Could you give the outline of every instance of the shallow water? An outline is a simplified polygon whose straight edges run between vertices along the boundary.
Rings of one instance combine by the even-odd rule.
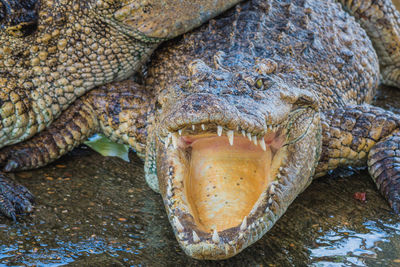
[[[235,257],[226,261],[212,262],[199,261],[188,258],[179,248],[169,224],[160,197],[149,189],[143,179],[143,165],[135,155],[131,155],[131,164],[116,158],[104,157],[88,149],[81,148],[51,165],[42,169],[26,172],[16,173],[15,178],[30,189],[38,197],[34,214],[18,217],[18,224],[0,217],[0,262],[6,265],[50,265],[55,266],[67,264],[78,266],[86,265],[97,266],[142,265],[146,266],[169,265],[234,265],[285,266],[289,265],[340,266],[400,266],[400,217],[396,216],[376,190],[367,172],[363,171],[344,178],[346,172],[322,178],[314,182],[304,193],[299,196],[269,233],[258,242]],[[386,87],[377,97],[378,104],[394,111],[400,112],[400,91]],[[366,192],[366,203],[353,199],[356,192]]]

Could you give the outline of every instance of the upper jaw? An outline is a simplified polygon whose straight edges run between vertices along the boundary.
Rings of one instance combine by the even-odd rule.
[[[191,138],[203,132],[215,137],[227,135],[226,142],[230,142],[233,136],[233,145],[237,139],[239,144],[244,139],[239,139],[243,130],[245,137],[250,136],[251,142],[256,143],[258,151],[269,151],[271,144],[267,136],[285,136],[284,142],[288,142],[286,135],[287,120],[278,125],[268,125],[263,129],[253,128],[250,134],[240,126],[233,129],[226,125],[220,125],[212,123],[189,124],[168,134],[169,130],[159,131],[160,137],[157,141],[157,165],[160,188],[168,215],[178,241],[187,254],[195,258],[204,259],[222,259],[231,257],[259,239],[269,230],[286,209],[289,204],[294,198],[308,183],[308,178],[312,176],[314,162],[310,161],[310,157],[315,158],[316,150],[310,151],[306,157],[299,157],[286,152],[302,148],[307,140],[313,140],[317,131],[314,126],[308,128],[309,132],[298,142],[288,145],[281,144],[279,165],[275,169],[271,181],[266,184],[258,198],[247,215],[241,218],[240,222],[225,229],[214,230],[199,226],[199,221],[192,215],[194,207],[188,202],[187,189],[185,185],[185,178],[187,174],[185,148],[190,147],[184,137]],[[297,170],[293,169],[293,165],[303,164],[304,168]],[[303,180],[293,188],[290,188],[297,180]]]

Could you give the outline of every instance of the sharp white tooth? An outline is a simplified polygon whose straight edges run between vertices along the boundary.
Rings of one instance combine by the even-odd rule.
[[[205,125],[203,124],[201,124],[201,127],[204,132],[205,129]]]
[[[194,132],[195,128],[195,125],[192,125],[192,129]]]
[[[247,216],[245,216],[241,225],[240,228],[241,231],[245,231],[247,227]]]
[[[222,134],[222,130],[223,130],[222,126],[219,126],[218,124],[217,128],[217,132],[218,136],[221,136]]]
[[[242,239],[244,237],[244,233],[243,232],[239,232],[239,234],[238,239]]]
[[[252,137],[250,133],[247,133],[247,136],[250,142],[251,141],[253,140],[251,139]]]
[[[230,130],[227,132],[227,134],[229,141],[230,145],[233,146],[234,138],[234,131]]]
[[[259,142],[261,147],[263,151],[266,151],[266,146],[265,142],[264,137],[262,137]]]
[[[273,194],[275,193],[275,185],[273,182],[270,187],[270,193]]]
[[[168,143],[169,140],[167,136],[164,140],[164,144],[166,149],[168,148],[169,142]]]
[[[179,129],[178,131],[179,135],[182,135],[182,129]]]
[[[282,171],[283,169],[283,167],[279,167],[279,171]]]
[[[165,139],[165,148],[168,148],[171,138],[171,133],[168,133],[168,135]]]
[[[177,149],[178,147],[178,137],[176,133],[173,133],[172,136],[172,142],[174,149]]]
[[[193,230],[192,234],[193,238],[193,242],[196,243],[200,242],[200,239],[195,231]]]
[[[257,145],[257,138],[258,137],[254,136],[252,138],[253,143],[256,145]]]
[[[241,132],[244,138],[245,136],[246,138],[246,132],[243,130],[241,130]]]
[[[220,238],[216,229],[215,228],[212,236],[212,241],[217,244],[218,243],[220,242]]]
[[[281,178],[281,174],[279,172],[277,175],[278,180],[279,179]]]
[[[265,213],[268,213],[269,212],[269,208],[268,206],[265,210]]]
[[[167,194],[168,198],[172,197],[172,185],[170,181],[171,180],[168,180],[167,189]]]
[[[175,217],[175,224],[176,228],[180,233],[184,231],[184,228],[177,217]]]
[[[273,200],[272,198],[269,198],[268,203],[270,206],[272,204]]]

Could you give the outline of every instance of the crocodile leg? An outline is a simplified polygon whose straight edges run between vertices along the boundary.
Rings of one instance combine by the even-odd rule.
[[[101,132],[114,141],[131,145],[140,156],[144,156],[144,152],[147,135],[146,129],[147,123],[147,115],[151,110],[149,105],[152,99],[151,94],[132,81],[128,80],[122,82],[118,82],[100,87],[74,102],[54,123],[45,130],[26,141],[10,146],[6,147],[0,151],[0,161],[5,163],[4,171],[8,172],[18,170],[23,170],[36,168],[44,166],[57,159],[81,144],[90,136],[97,132]]]
[[[382,194],[387,200],[396,213],[400,213],[400,168],[398,167],[400,162],[400,116],[380,108],[369,105],[361,105],[357,106],[350,106],[324,112],[321,117],[323,134],[321,158],[316,169],[316,177],[322,176],[329,171],[341,166],[365,166],[368,164],[370,174]]]
[[[394,5],[391,0],[338,0],[350,14],[354,16],[361,25],[366,31],[372,42],[379,58],[381,72],[384,84],[393,86],[400,87],[400,14]]]
[[[122,82],[107,85],[95,90],[74,102],[49,128],[30,139],[21,143],[3,148],[0,152],[0,161],[5,164],[4,171],[25,170],[43,166],[57,159],[85,141],[89,137],[97,132],[102,132],[114,141],[131,145],[137,151],[139,156],[144,156],[144,152],[147,135],[147,120],[153,109],[151,104],[153,100],[152,94],[129,80]],[[25,188],[11,181],[4,174],[0,173],[0,212],[9,217],[15,219],[15,214],[32,210],[33,195]]]
[[[43,166],[57,159],[83,142],[89,137],[99,130],[99,126],[98,121],[95,113],[90,104],[79,98],[72,106],[62,113],[62,114],[50,127],[26,141],[10,146],[3,148],[0,152],[0,160],[5,164],[4,171],[9,172],[15,170],[22,170],[35,168]]]

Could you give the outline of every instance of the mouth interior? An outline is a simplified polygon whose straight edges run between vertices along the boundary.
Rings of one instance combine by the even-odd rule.
[[[268,186],[274,179],[283,157],[282,152],[283,137],[270,136],[266,138],[266,151],[245,137],[235,136],[234,145],[230,145],[227,137],[221,136],[207,136],[184,137],[188,159],[187,174],[184,180],[185,194],[197,227],[206,232],[214,230],[220,231],[240,225],[244,218],[250,214],[261,194],[267,190]]]

